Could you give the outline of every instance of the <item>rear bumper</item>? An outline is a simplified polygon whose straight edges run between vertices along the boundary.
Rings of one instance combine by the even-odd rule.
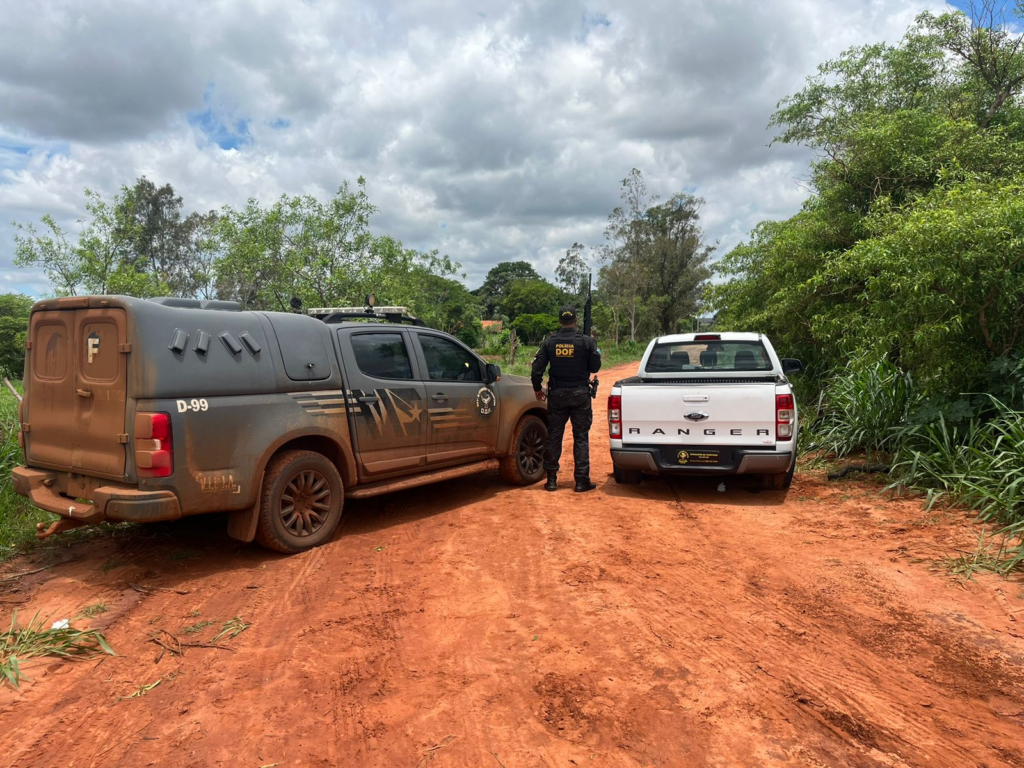
[[[91,503],[75,500],[83,496],[73,495],[76,491],[71,486],[69,473],[23,467],[17,467],[12,470],[13,485],[16,492],[28,498],[34,506],[49,512],[85,523],[98,523],[106,520],[140,522],[152,522],[177,519],[182,516],[177,496],[169,491],[145,491],[131,486],[109,483],[88,489],[87,497]]]
[[[653,474],[703,476],[755,474],[774,474],[788,471],[793,457],[792,452],[762,451],[743,449],[734,450],[728,463],[720,465],[683,465],[668,463],[664,458],[664,447],[643,447],[633,448],[623,447],[610,450],[614,467],[625,470],[639,470]]]

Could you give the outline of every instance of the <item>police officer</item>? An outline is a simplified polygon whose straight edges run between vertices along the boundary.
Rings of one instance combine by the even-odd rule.
[[[586,492],[596,488],[589,477],[589,432],[593,418],[589,385],[590,375],[599,372],[602,358],[593,338],[577,331],[577,314],[573,306],[563,306],[559,314],[561,329],[546,338],[539,350],[533,363],[531,377],[536,399],[543,401],[542,380],[546,368],[550,365],[548,396],[548,435],[544,465],[547,473],[546,491],[557,491],[557,475],[566,420],[572,423],[575,488],[575,492]]]

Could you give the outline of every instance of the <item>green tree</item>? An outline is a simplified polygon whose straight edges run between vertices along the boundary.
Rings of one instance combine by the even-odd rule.
[[[873,365],[880,359],[910,375],[918,389],[929,396],[950,398],[969,388],[995,386],[987,374],[998,361],[1008,359],[1019,342],[1020,266],[1024,249],[1017,221],[1024,165],[1024,114],[1021,107],[1024,36],[992,21],[998,4],[986,0],[976,11],[973,25],[963,14],[921,15],[899,44],[858,47],[823,65],[800,92],[783,100],[771,123],[781,130],[778,140],[803,144],[821,153],[811,170],[812,195],[797,215],[782,222],[765,222],[717,265],[727,281],[708,290],[718,326],[771,333],[777,347],[808,360],[812,381],[823,382],[852,366]]]
[[[536,343],[542,340],[549,334],[557,330],[559,323],[557,316],[550,313],[531,313],[519,315],[512,324],[520,338],[527,343]]]
[[[876,234],[829,260],[812,282],[817,290],[853,297],[816,318],[811,325],[815,338],[841,344],[852,335],[860,338],[859,344],[915,373],[922,386],[932,393],[957,394],[980,384],[991,360],[1010,356],[1024,340],[1024,312],[1020,311],[1024,290],[1024,174],[1008,180],[942,183],[914,205],[888,211],[880,206],[871,219]]]
[[[621,198],[623,203],[610,214],[605,233],[606,243],[601,253],[606,265],[599,271],[599,288],[613,315],[617,339],[619,322],[625,324],[632,342],[644,329],[666,334],[674,331],[680,319],[696,313],[711,272],[707,264],[715,248],[704,243],[704,233],[699,223],[703,199],[682,193],[675,195],[662,205],[656,205],[657,198],[649,195],[641,171],[634,169],[622,182]]]
[[[23,267],[38,267],[45,271],[58,295],[95,294],[123,294],[143,297],[166,294],[209,297],[212,292],[212,263],[217,255],[217,242],[214,236],[215,214],[192,214],[183,219],[181,215],[181,200],[168,184],[159,188],[143,176],[131,187],[123,187],[109,203],[93,190],[85,190],[85,215],[78,222],[80,229],[76,242],[49,216],[44,216],[40,228],[16,223],[16,264]]]
[[[644,258],[649,239],[645,219],[646,209],[657,200],[649,196],[642,173],[634,167],[626,178],[622,180],[620,195],[624,205],[616,207],[609,216],[605,232],[606,243],[602,249],[602,257],[608,263],[600,272],[603,290],[614,308],[617,321],[621,318],[627,323],[631,342],[635,341],[643,314],[644,286],[646,280]]]
[[[67,235],[50,214],[45,214],[41,220],[41,229],[32,224],[22,224],[14,221],[16,250],[15,255],[15,266],[42,268],[58,296],[75,296],[83,281],[81,258],[74,244],[69,241]]]
[[[215,266],[218,296],[239,301],[245,307],[287,311],[291,297],[299,297],[309,307],[361,301],[365,293],[375,290],[383,296],[387,294],[388,285],[371,286],[373,276],[384,277],[394,270],[409,271],[413,258],[398,242],[386,237],[375,238],[369,231],[369,218],[377,209],[370,202],[365,189],[365,179],[360,178],[354,191],[346,182],[326,203],[310,195],[289,197],[283,196],[267,209],[252,198],[240,211],[225,207],[220,217],[217,231],[225,253]]]
[[[126,246],[124,261],[133,265],[137,271],[154,273],[167,287],[169,293],[176,296],[211,298],[213,291],[211,263],[216,257],[218,244],[215,235],[217,213],[182,215],[183,201],[168,183],[159,187],[143,175],[132,187],[123,187],[114,204],[114,239]]]
[[[556,278],[564,293],[576,303],[582,305],[586,298],[589,273],[589,268],[586,260],[583,255],[585,246],[575,241],[561,259],[555,271]]]
[[[501,312],[506,315],[513,321],[520,315],[529,314],[550,314],[556,311],[565,300],[564,294],[555,286],[542,278],[513,281],[505,288],[504,297],[500,306]]]
[[[477,299],[457,280],[432,273],[428,267],[417,265],[413,269],[409,287],[410,299],[401,303],[407,304],[413,312],[429,326],[453,335],[471,347],[477,347],[482,339],[481,307]]]
[[[541,279],[531,264],[525,261],[500,262],[489,271],[482,286],[474,292],[481,300],[487,317],[492,318],[499,309],[504,299],[508,286],[517,281],[534,280]]]
[[[715,247],[704,243],[704,233],[699,223],[700,213],[705,201],[701,198],[686,194],[677,194],[663,204],[649,208],[645,214],[650,233],[650,241],[644,253],[643,269],[647,279],[645,289],[650,314],[660,334],[675,333],[680,320],[697,313],[702,295],[712,272],[708,264]]]
[[[30,310],[34,302],[32,298],[18,293],[0,294],[0,375],[20,379],[23,373],[26,335]]]

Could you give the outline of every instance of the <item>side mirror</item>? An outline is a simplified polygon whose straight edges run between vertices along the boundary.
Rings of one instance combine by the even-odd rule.
[[[489,384],[493,383],[499,380],[501,376],[501,371],[499,366],[494,363],[486,363],[486,371],[485,382]]]
[[[785,358],[781,360],[783,374],[802,372],[803,368],[801,361],[797,359],[787,359]]]

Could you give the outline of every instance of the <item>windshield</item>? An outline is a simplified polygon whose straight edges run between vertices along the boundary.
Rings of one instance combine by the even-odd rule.
[[[646,373],[674,373],[698,371],[710,372],[761,371],[772,371],[772,364],[766,350],[760,341],[752,340],[746,341],[709,341],[657,344],[652,351],[645,369]]]

